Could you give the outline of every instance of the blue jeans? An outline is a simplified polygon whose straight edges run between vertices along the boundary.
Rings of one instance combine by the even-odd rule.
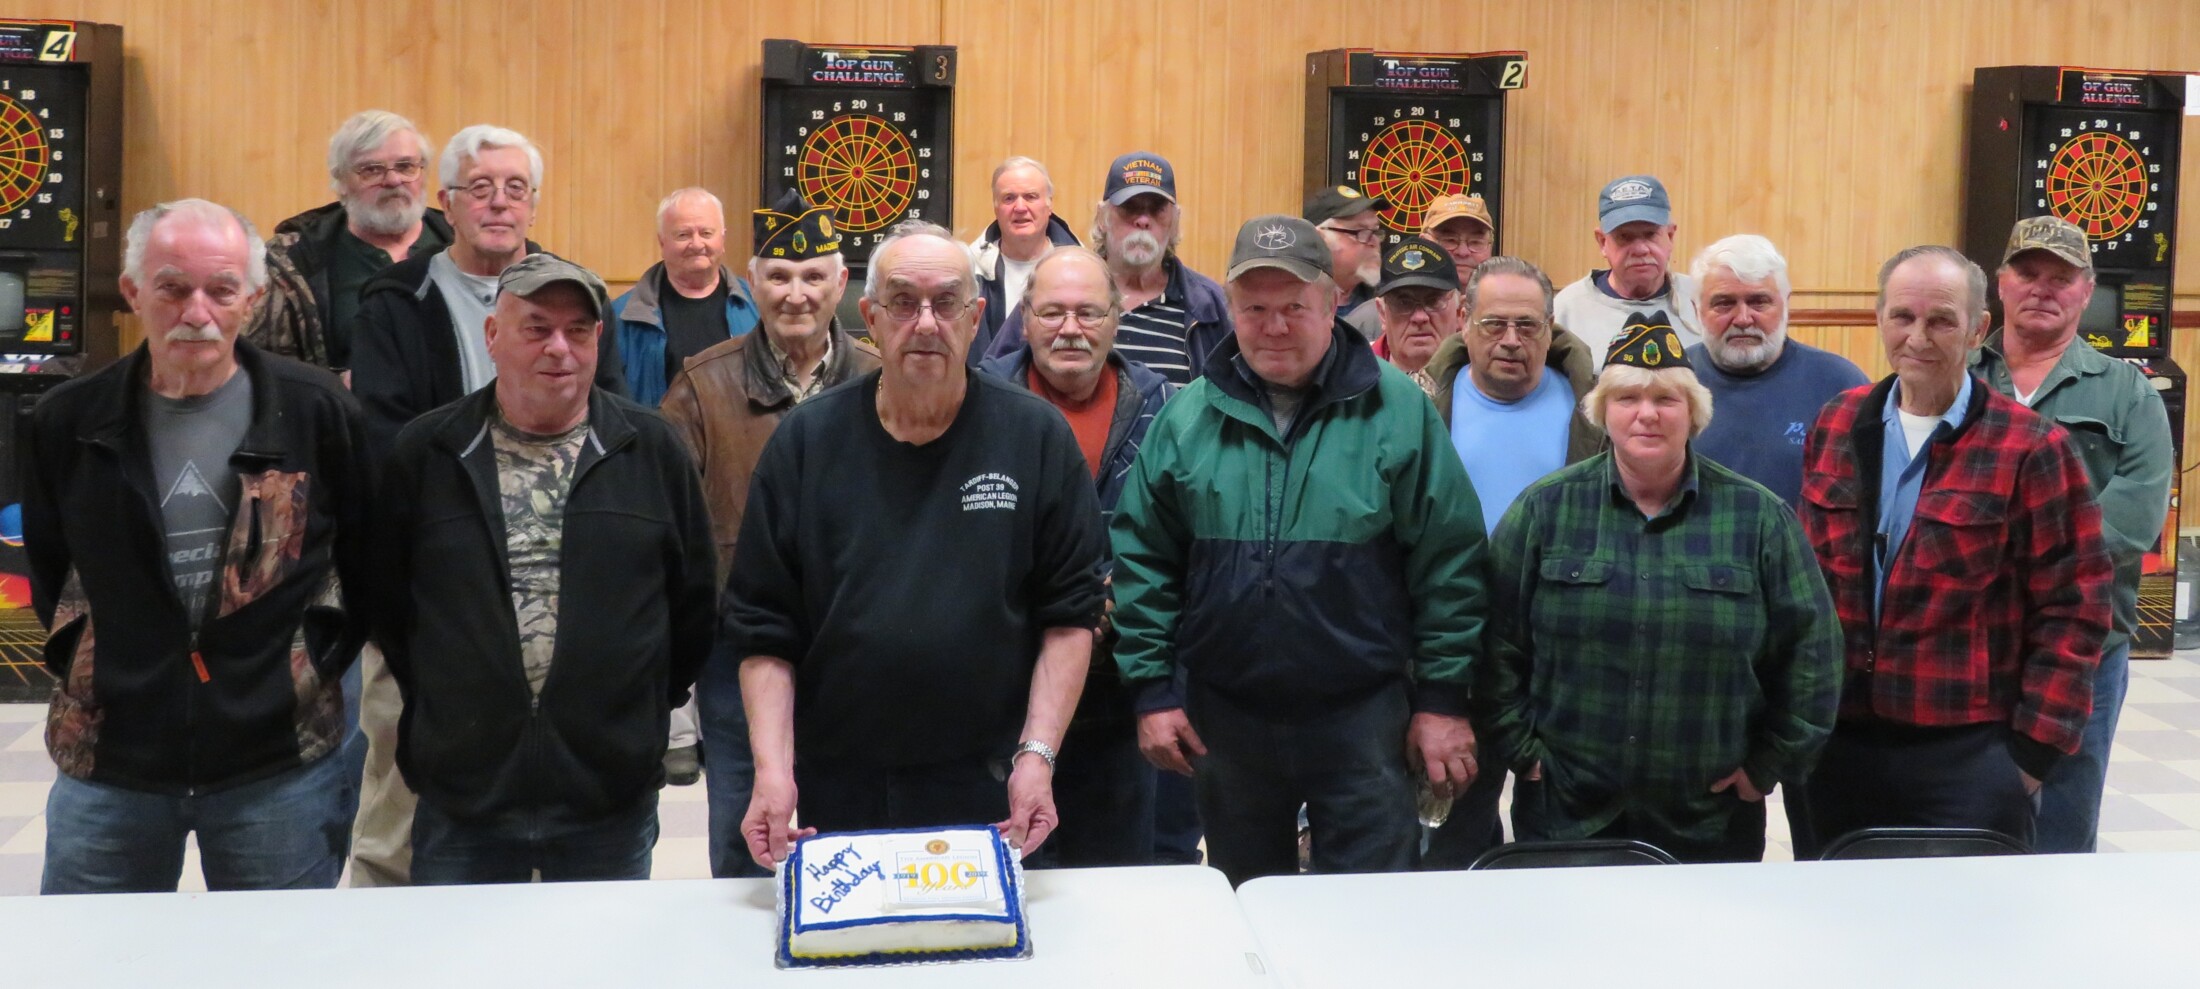
[[[1311,870],[1319,873],[1408,871],[1418,866],[1420,837],[1413,781],[1403,748],[1411,710],[1403,683],[1302,721],[1276,720],[1244,709],[1193,684],[1185,712],[1209,751],[1194,762],[1199,812],[1206,829],[1210,863],[1237,885],[1256,877],[1297,873],[1297,811],[1304,804],[1311,832]]]
[[[754,766],[738,675],[739,661],[714,655],[706,662],[695,687],[698,703],[698,727],[704,763],[708,816],[708,848],[713,878],[751,878],[771,875],[752,860],[739,827],[749,805],[754,782]]]
[[[2100,808],[2111,746],[2129,681],[2129,641],[2103,656],[2093,683],[2092,713],[2083,732],[2078,753],[2058,760],[2041,787],[2034,851],[2042,853],[2089,853],[2096,850]]]
[[[657,794],[651,790],[634,808],[607,819],[583,824],[551,824],[538,814],[523,826],[461,822],[437,810],[427,798],[420,801],[414,815],[411,878],[415,885],[528,883],[538,871],[543,882],[641,880],[650,878],[653,847],[658,837]]]
[[[206,888],[213,891],[334,888],[341,873],[351,821],[343,812],[345,759],[335,752],[314,762],[243,786],[192,797],[140,792],[59,775],[49,792],[42,894],[176,891],[183,868],[186,835],[196,833]]]

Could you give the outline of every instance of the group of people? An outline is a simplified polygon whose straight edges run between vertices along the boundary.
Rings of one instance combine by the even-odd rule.
[[[2075,336],[2094,278],[2084,235],[2053,217],[2020,221],[1995,276],[2004,324],[1989,336],[1988,274],[1948,247],[1904,249],[1880,269],[1876,321],[1894,374],[1874,384],[1848,360],[1787,338],[1788,263],[1763,236],[1727,236],[1675,272],[1673,207],[1656,177],[1624,176],[1601,190],[1595,241],[1607,265],[1560,290],[1528,260],[1494,255],[1498,220],[1475,195],[1436,200],[1417,234],[1384,246],[1377,198],[1343,186],[1241,226],[1219,283],[1181,261],[1175,169],[1151,151],[1116,158],[1084,241],[1055,215],[1046,167],[1011,157],[990,176],[996,221],[969,245],[931,223],[903,223],[871,250],[853,326],[836,317],[851,276],[832,212],[791,193],[753,212],[754,256],[728,265],[724,206],[699,187],[668,194],[656,213],[661,259],[625,294],[528,238],[544,185],[542,154],[511,129],[466,127],[438,154],[404,117],[368,110],[330,139],[334,203],[284,221],[265,244],[243,215],[200,199],[159,204],[130,224],[120,283],[146,344],[41,401],[23,457],[25,542],[53,673],[45,892],[173,890],[194,832],[210,889],[355,885],[647,878],[661,785],[704,780],[713,875],[765,875],[803,833],[994,822],[1036,867],[1207,860],[1236,881],[1286,872],[1461,868],[1507,837],[1498,804],[1509,772],[1513,841],[1636,838],[1690,862],[1761,859],[1767,793],[1782,788],[1799,858],[1856,829],[1889,825],[1989,827],[2042,851],[2090,851],[2134,624],[2139,563],[2165,518],[2172,462],[2165,407],[2138,372]],[[1440,827],[1420,823],[1429,799],[1454,805]]]

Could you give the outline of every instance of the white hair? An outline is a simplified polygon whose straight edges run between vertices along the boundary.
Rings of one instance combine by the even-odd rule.
[[[122,275],[141,286],[147,281],[143,266],[145,251],[158,225],[164,220],[176,217],[216,226],[232,222],[244,238],[246,249],[246,283],[249,291],[256,292],[266,287],[269,281],[265,244],[251,221],[234,209],[202,199],[188,198],[158,204],[137,214],[125,233]]]
[[[348,175],[353,160],[375,150],[397,133],[408,132],[414,136],[423,165],[431,152],[428,136],[405,117],[386,110],[370,109],[355,114],[343,122],[330,139],[328,149],[328,166],[332,187],[341,193],[343,179]]]
[[[1771,279],[1783,300],[1791,295],[1792,289],[1786,260],[1768,238],[1754,234],[1737,234],[1715,241],[1698,254],[1691,265],[1690,275],[1699,282],[1715,270],[1723,269],[1739,280],[1753,284]]]
[[[902,241],[917,237],[931,237],[939,239],[956,248],[962,260],[966,293],[973,299],[978,297],[979,291],[975,275],[975,260],[968,245],[959,240],[945,227],[924,220],[905,220],[892,228],[873,248],[866,271],[862,297],[876,303],[879,299],[878,291],[883,283],[886,272],[885,261],[891,248]]]
[[[721,200],[707,189],[698,186],[679,189],[666,195],[657,206],[656,221],[658,229],[662,230],[666,216],[683,201],[690,199],[698,199],[708,202],[719,218],[721,228],[725,222],[725,211]]]
[[[1019,168],[1029,168],[1039,173],[1044,181],[1047,195],[1051,197],[1055,191],[1050,174],[1043,164],[1030,157],[1018,155],[1009,157],[1003,161],[993,170],[989,186],[997,197],[999,180],[1006,172]]]
[[[445,188],[457,188],[459,175],[467,160],[476,159],[484,149],[516,147],[524,150],[529,161],[534,196],[538,197],[543,180],[544,165],[541,153],[529,139],[514,130],[487,124],[476,124],[458,131],[445,146],[438,163],[439,184]]]
[[[1691,439],[1701,434],[1712,421],[1713,396],[1707,387],[1701,384],[1691,368],[1683,366],[1651,369],[1625,364],[1607,364],[1600,373],[1594,386],[1580,404],[1585,418],[1600,430],[1606,428],[1604,411],[1608,402],[1617,392],[1646,391],[1662,391],[1678,393],[1687,401],[1690,411]]]

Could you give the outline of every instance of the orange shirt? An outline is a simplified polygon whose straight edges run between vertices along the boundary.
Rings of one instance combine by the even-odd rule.
[[[1084,402],[1074,402],[1053,389],[1033,366],[1027,373],[1029,387],[1061,411],[1071,426],[1090,470],[1097,480],[1102,468],[1101,462],[1118,395],[1118,374],[1112,366],[1104,368],[1092,395]]]

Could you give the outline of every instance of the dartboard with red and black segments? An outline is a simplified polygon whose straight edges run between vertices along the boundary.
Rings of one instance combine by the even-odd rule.
[[[770,197],[791,184],[813,205],[829,206],[842,233],[843,252],[859,261],[892,226],[906,219],[946,220],[948,197],[945,136],[935,128],[926,90],[853,89],[791,90],[781,94],[773,122],[781,129],[767,144],[766,184]]]
[[[2150,267],[2169,250],[2175,210],[2173,150],[2156,139],[2156,116],[2091,109],[2042,109],[2032,132],[2036,145],[2027,149],[2028,216],[2047,212],[2072,222],[2086,234],[2099,264]]]
[[[1441,195],[1480,194],[1495,203],[1496,171],[1488,166],[1496,155],[1497,128],[1494,99],[1436,95],[1423,96],[1374,94],[1339,97],[1331,123],[1331,173],[1369,196],[1385,198],[1390,204],[1379,213],[1388,243],[1419,232],[1427,206]]]

